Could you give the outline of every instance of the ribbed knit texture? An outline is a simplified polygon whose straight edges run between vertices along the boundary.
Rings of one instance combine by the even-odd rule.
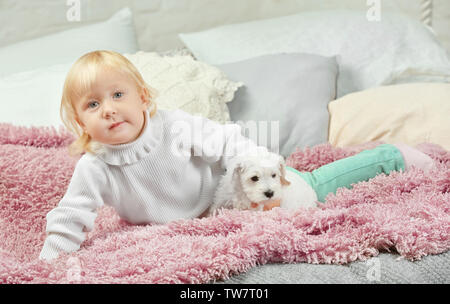
[[[121,218],[133,224],[166,223],[177,219],[198,217],[211,205],[216,188],[229,160],[235,155],[252,151],[257,147],[253,142],[241,135],[241,127],[235,124],[222,125],[198,116],[193,116],[181,110],[171,111],[160,110],[151,118],[147,114],[144,130],[138,139],[128,144],[116,145],[104,145],[101,151],[96,154],[87,153],[81,157],[76,166],[67,191],[57,207],[47,214],[47,237],[40,255],[40,259],[52,259],[57,257],[60,251],[70,252],[78,250],[85,237],[83,230],[91,231],[97,214],[95,210],[104,205],[113,206]],[[211,139],[214,139],[215,148],[211,149]]]

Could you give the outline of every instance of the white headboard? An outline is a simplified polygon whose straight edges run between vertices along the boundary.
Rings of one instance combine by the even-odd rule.
[[[431,0],[422,0],[421,7],[421,20],[423,23],[431,28],[432,28],[432,24],[433,8],[433,1]]]
[[[309,10],[332,9],[346,8],[368,10],[368,3],[380,1],[382,11],[398,11],[422,21],[427,26],[432,27],[438,38],[445,47],[450,51],[450,1],[446,0],[335,0],[196,0],[108,0],[105,6],[106,1],[86,0],[79,0],[81,4],[81,20],[77,22],[70,22],[66,20],[66,13],[69,8],[65,0],[35,0],[31,1],[19,0],[0,0],[0,47],[12,43],[104,20],[110,17],[113,13],[126,6],[130,7],[133,13],[139,43],[142,50],[147,51],[163,51],[183,46],[177,35],[180,32],[191,32],[203,30],[220,25],[283,16]]]

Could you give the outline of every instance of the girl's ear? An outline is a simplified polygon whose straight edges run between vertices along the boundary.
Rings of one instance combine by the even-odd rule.
[[[150,100],[150,94],[147,88],[143,87],[141,93],[141,100],[143,104],[147,108],[148,104],[149,106]]]

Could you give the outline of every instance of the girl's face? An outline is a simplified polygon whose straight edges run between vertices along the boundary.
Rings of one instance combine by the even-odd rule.
[[[99,74],[96,81],[92,86],[90,91],[80,98],[75,105],[75,107],[78,117],[77,121],[84,131],[90,135],[92,139],[101,143],[115,145],[128,143],[134,141],[140,134],[143,129],[145,120],[144,116],[148,101],[145,89],[139,91],[134,81],[129,77],[109,69],[103,69]]]

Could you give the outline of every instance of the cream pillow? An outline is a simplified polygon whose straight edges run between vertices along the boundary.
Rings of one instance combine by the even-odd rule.
[[[414,145],[424,142],[435,143],[450,151],[450,83],[410,83],[400,85],[384,86],[350,94],[329,103],[328,107],[330,115],[329,134],[329,142],[334,146],[340,147],[358,144],[370,141],[380,140],[389,143],[401,142]]]
[[[191,114],[205,117],[220,123],[224,123],[230,121],[230,115],[226,103],[232,101],[235,91],[243,84],[238,82],[234,82],[228,79],[224,73],[217,68],[195,60],[190,56],[162,56],[157,53],[140,51],[134,54],[124,54],[138,69],[147,83],[158,91],[158,96],[156,100],[159,109],[165,109],[170,110],[181,109]]]

